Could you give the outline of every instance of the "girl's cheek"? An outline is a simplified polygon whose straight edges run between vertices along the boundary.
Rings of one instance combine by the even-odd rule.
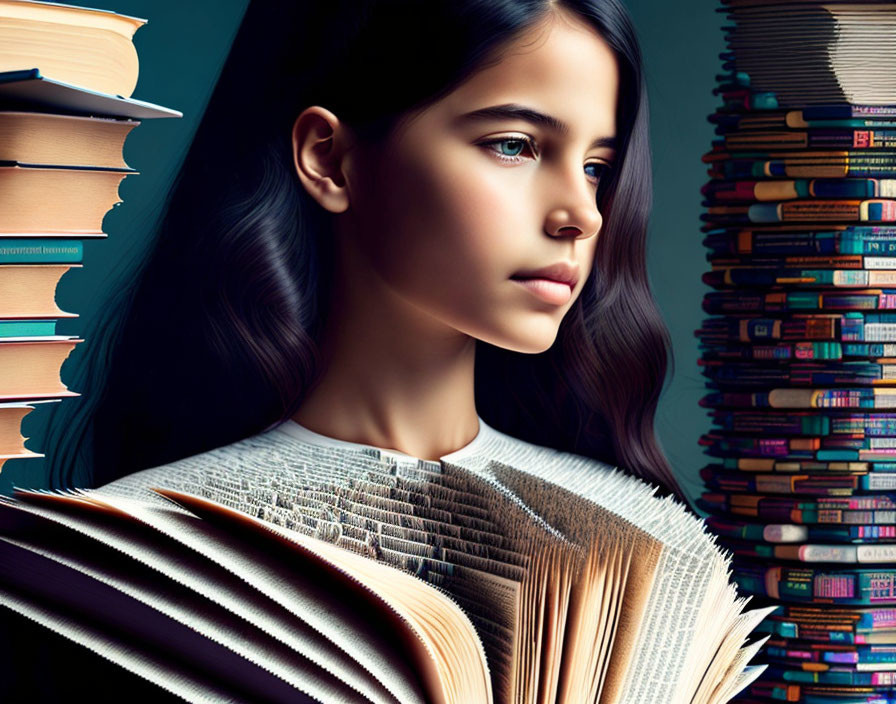
[[[514,190],[506,183],[492,177],[482,176],[478,178],[471,177],[461,182],[455,182],[451,198],[459,210],[458,217],[481,226],[492,228],[505,227],[519,215],[519,208],[523,207],[523,203],[518,198],[515,209],[512,202]]]

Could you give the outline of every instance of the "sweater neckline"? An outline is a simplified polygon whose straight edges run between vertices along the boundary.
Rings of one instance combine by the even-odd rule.
[[[375,450],[386,456],[407,461],[422,462],[435,460],[425,460],[397,450],[388,448],[382,448],[371,445],[335,438],[313,431],[291,418],[275,428],[293,437],[313,445],[350,450]],[[479,429],[476,435],[468,444],[439,458],[440,461],[454,461],[476,454],[487,445],[489,436],[494,436],[497,432],[477,416],[479,424]]]

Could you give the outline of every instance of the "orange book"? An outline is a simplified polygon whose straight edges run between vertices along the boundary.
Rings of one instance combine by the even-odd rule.
[[[55,301],[55,293],[59,280],[69,269],[83,266],[79,264],[0,264],[0,319],[65,318],[78,317],[77,314],[65,312],[58,307]]]
[[[22,402],[10,402],[0,403],[0,470],[7,459],[44,457],[44,454],[35,452],[25,447],[26,438],[21,432],[21,425],[24,418],[35,408],[35,404],[58,401],[55,399],[44,401],[36,401],[28,403]]]
[[[10,111],[0,111],[0,162],[7,161],[30,165],[47,165],[84,167],[88,166],[112,169],[129,169],[123,158],[123,147],[128,134],[139,124],[139,120],[104,118],[34,112]]]
[[[81,395],[70,390],[62,383],[60,374],[62,365],[75,346],[84,340],[69,338],[47,340],[43,339],[4,341],[0,342],[0,400],[19,400],[76,396]]]
[[[44,77],[102,93],[129,98],[136,86],[139,69],[138,57],[132,36],[147,20],[98,9],[67,6],[63,4],[0,0],[0,72],[39,68]]]
[[[119,183],[133,170],[108,170],[7,165],[0,167],[0,212],[4,213],[0,221],[0,234],[65,233],[76,235],[102,233],[102,222],[105,215],[120,199],[118,193]],[[54,198],[47,198],[47,193],[52,193]]]

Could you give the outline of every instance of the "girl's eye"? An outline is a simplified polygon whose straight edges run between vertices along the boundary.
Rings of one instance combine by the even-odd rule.
[[[518,137],[509,137],[490,140],[480,143],[481,146],[488,147],[500,160],[515,163],[523,160],[520,156],[523,151],[528,149],[532,156],[537,156],[537,153],[534,141],[527,137],[520,136]]]
[[[478,143],[480,146],[484,146],[498,158],[502,161],[512,163],[518,163],[525,160],[521,155],[526,149],[534,157],[539,156],[535,143],[531,138],[524,136],[515,136],[494,139]],[[606,180],[611,165],[601,162],[590,162],[584,165],[585,171],[591,181],[596,185],[600,185],[602,180]]]
[[[610,165],[602,162],[590,162],[585,165],[586,172],[593,180],[598,185],[609,176]],[[593,169],[593,171],[589,171],[589,169]]]

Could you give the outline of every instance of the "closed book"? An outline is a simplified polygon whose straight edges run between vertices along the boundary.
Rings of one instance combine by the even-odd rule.
[[[9,264],[26,263],[31,264],[46,263],[80,263],[83,257],[83,243],[80,239],[44,238],[31,237],[27,238],[0,238],[0,264]]]
[[[97,235],[102,233],[102,222],[106,213],[121,200],[118,194],[119,184],[134,170],[39,166],[25,166],[17,163],[3,162],[0,166],[0,210],[3,214],[0,224],[0,234],[57,233],[72,235]],[[47,193],[52,193],[54,198],[48,198]]]
[[[21,422],[32,410],[43,402],[37,401],[30,402],[0,402],[0,468],[6,459],[28,457],[43,457],[41,453],[34,452],[25,447],[26,437],[21,434]]]
[[[10,338],[56,336],[56,328],[57,320],[0,320],[0,338]]]
[[[55,302],[55,292],[61,277],[72,268],[83,266],[79,264],[1,264],[0,269],[0,319],[54,318],[77,317],[77,314],[62,311]]]
[[[0,339],[0,400],[16,400],[54,398],[80,395],[69,390],[61,380],[60,375],[62,365],[75,346],[83,340],[66,337],[59,337],[54,339],[27,338],[11,339]]]
[[[140,100],[101,93],[80,86],[45,78],[37,68],[0,72],[0,99],[5,109],[30,111],[37,110],[52,113],[78,114],[87,117],[108,117],[142,119],[175,117],[182,117],[182,112]]]
[[[859,399],[863,397],[870,398],[874,408],[896,408],[896,388],[881,388],[867,389],[855,394],[856,398],[854,403],[850,403],[848,399],[844,399],[842,403],[836,403],[837,398],[842,398],[845,394],[837,394],[839,390],[800,388],[776,388],[768,391],[768,399],[770,407],[783,408],[816,408],[839,407],[860,407]]]
[[[44,76],[101,93],[129,97],[136,86],[139,69],[137,52],[132,37],[145,20],[104,10],[44,2],[31,2],[27,0],[0,0],[0,71],[6,71],[39,68]]]
[[[868,200],[810,200],[750,205],[746,212],[747,218],[752,222],[803,221],[815,221],[819,220],[830,221],[846,220],[867,221],[896,221],[896,201],[885,199],[870,199]],[[710,215],[714,214],[715,209],[710,208]]]
[[[17,162],[30,165],[87,166],[117,169],[129,169],[123,158],[123,149],[126,138],[133,129],[141,123],[137,120],[102,118],[60,114],[6,110],[0,110],[0,161]]]

